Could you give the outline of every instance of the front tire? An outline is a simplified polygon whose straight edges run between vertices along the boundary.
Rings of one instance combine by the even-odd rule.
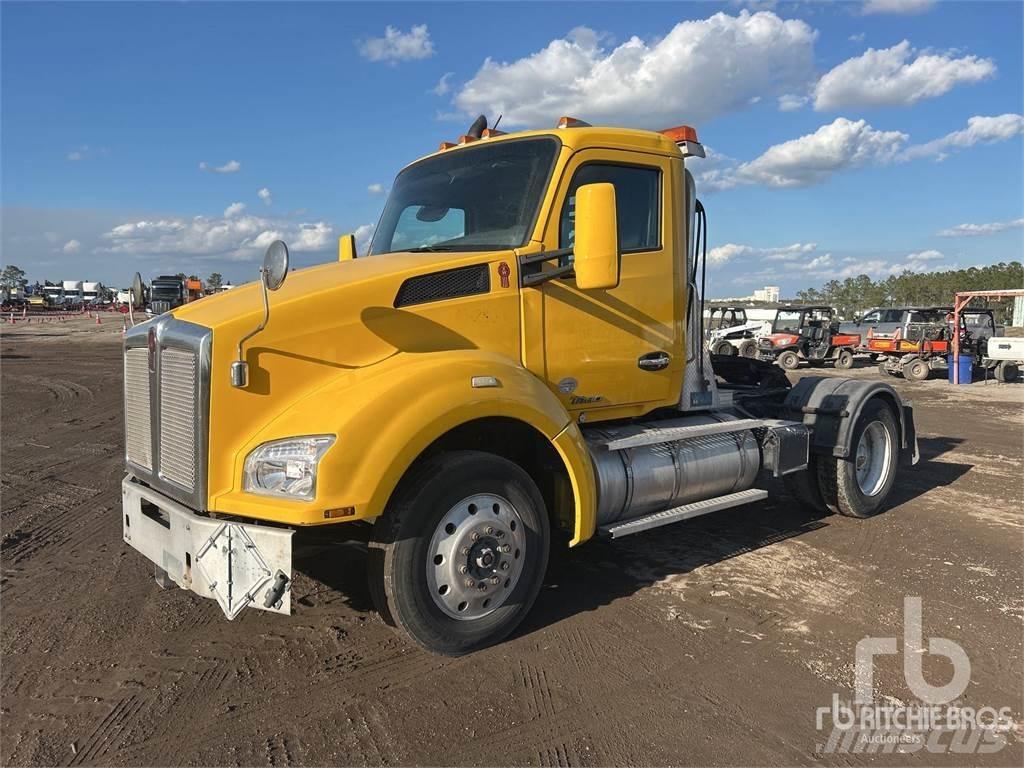
[[[903,365],[902,370],[904,378],[913,381],[923,381],[929,378],[930,373],[930,369],[927,363],[919,358],[917,358]]]
[[[780,354],[777,359],[778,364],[785,370],[796,370],[799,364],[799,358],[796,352],[788,349]]]
[[[1019,376],[1019,369],[1016,363],[1009,361],[1002,361],[996,366],[995,373],[995,377],[999,382],[1008,383],[1016,381]]]
[[[369,566],[370,589],[382,615],[411,640],[430,651],[451,656],[462,655],[499,642],[512,632],[530,610],[540,589],[548,559],[550,532],[545,504],[534,482],[518,465],[492,454],[474,451],[452,451],[428,459],[404,480],[375,527],[370,547]]]
[[[874,398],[865,405],[854,426],[852,446],[854,450],[849,458],[818,457],[818,486],[825,505],[834,513],[857,518],[870,517],[880,511],[893,485],[898,462],[899,446],[898,426],[890,408],[881,400]]]
[[[756,341],[753,339],[746,339],[739,344],[738,352],[739,356],[747,358],[756,358],[758,350]]]
[[[728,356],[736,355],[736,350],[730,342],[726,340],[718,341],[714,346],[713,353],[717,355]]]

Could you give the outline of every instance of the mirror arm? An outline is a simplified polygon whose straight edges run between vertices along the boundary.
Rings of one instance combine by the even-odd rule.
[[[539,271],[539,264],[573,255],[573,247],[568,247],[519,257],[521,280],[521,287],[531,287],[542,284],[551,280],[566,277],[574,276],[574,264],[569,264],[546,271]]]
[[[239,388],[247,386],[248,380],[248,364],[244,361],[243,348],[245,343],[263,330],[269,322],[269,291],[263,278],[263,271],[261,267],[260,274],[264,311],[263,318],[256,328],[240,338],[237,347],[237,360],[231,365],[232,385]]]

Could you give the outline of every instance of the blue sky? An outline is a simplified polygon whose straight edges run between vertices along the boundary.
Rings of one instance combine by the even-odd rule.
[[[393,176],[402,166],[462,133],[476,112],[503,113],[502,129],[552,126],[563,113],[602,123],[655,128],[694,123],[713,158],[692,166],[710,218],[711,295],[742,295],[764,284],[781,284],[784,295],[839,275],[967,266],[1021,258],[1024,235],[1022,3],[931,3],[926,0],[872,0],[867,3],[574,3],[568,4],[2,3],[2,262],[19,264],[34,279],[90,279],[123,286],[137,269],[147,278],[166,271],[220,272],[237,283],[253,278],[265,241],[286,237],[300,265],[332,259],[337,235],[356,230],[364,239],[379,215]]]

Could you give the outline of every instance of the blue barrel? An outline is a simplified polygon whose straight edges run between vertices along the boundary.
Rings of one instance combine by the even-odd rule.
[[[973,368],[972,358],[968,355],[962,353],[959,359],[959,384],[969,384],[972,382]],[[948,381],[953,384],[954,359],[952,355],[948,355],[947,359],[948,369]]]

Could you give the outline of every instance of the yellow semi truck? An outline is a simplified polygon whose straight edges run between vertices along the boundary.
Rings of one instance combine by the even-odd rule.
[[[598,127],[564,117],[554,129],[505,134],[489,128],[481,117],[466,135],[406,167],[396,178],[367,254],[356,258],[353,236],[340,238],[338,262],[289,272],[286,245],[269,247],[259,281],[181,308],[130,329],[124,339],[126,477],[123,482],[123,540],[154,562],[159,580],[217,600],[229,619],[248,607],[289,614],[293,533],[299,527],[369,524],[368,579],[381,615],[410,638],[433,652],[458,655],[500,641],[518,625],[538,595],[552,546],[577,546],[596,536],[619,537],[763,499],[767,477],[782,477],[794,498],[817,509],[866,518],[882,509],[899,465],[917,461],[913,412],[886,383],[806,376],[793,387],[775,367],[750,358],[709,356],[702,339],[703,256],[706,252],[706,218],[685,162],[704,152],[693,129],[684,126],[660,132]]]

